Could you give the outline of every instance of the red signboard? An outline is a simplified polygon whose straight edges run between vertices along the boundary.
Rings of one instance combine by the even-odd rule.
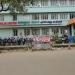
[[[16,25],[18,23],[16,22],[0,22],[0,25]]]
[[[41,35],[43,36],[33,36],[33,40],[39,42],[50,42],[50,38],[51,37],[47,36]]]

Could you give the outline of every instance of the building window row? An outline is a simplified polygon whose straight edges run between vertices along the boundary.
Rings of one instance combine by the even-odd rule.
[[[58,14],[54,13],[51,14],[51,19],[58,19]]]
[[[62,6],[67,5],[67,0],[50,0],[51,7],[52,6]]]
[[[32,17],[33,20],[39,20],[40,16],[42,20],[43,19],[44,21],[44,19],[48,19],[48,14],[40,14],[42,15],[38,14],[33,14]]]
[[[42,6],[48,6],[48,0],[32,0],[31,2],[32,6],[39,6],[37,7]]]
[[[70,13],[70,19],[75,18],[75,13]]]
[[[68,19],[68,14],[66,13],[59,13],[61,14],[55,13],[50,14],[44,13],[46,14],[33,14],[32,16],[32,20],[37,20],[41,19],[42,20],[55,19]]]
[[[60,15],[60,19],[68,19],[68,14],[66,12],[65,14],[61,13]]]
[[[32,35],[40,35],[40,28],[32,28],[31,31],[32,31]],[[41,31],[42,35],[49,35],[50,33],[49,32],[49,28],[41,28]],[[59,33],[59,28],[53,28],[51,29],[53,34],[55,34]],[[30,29],[26,31],[29,31],[27,32],[23,32],[26,33],[25,36],[30,35]],[[26,29],[25,28],[25,30],[26,30]]]
[[[43,28],[42,30],[42,34],[45,35],[49,35],[49,28]]]
[[[50,13],[52,14],[46,13],[40,13],[42,14],[36,13],[38,14],[32,14],[32,19],[30,16],[31,20],[46,20],[53,19],[51,20],[56,19],[68,19],[75,18],[75,13]],[[6,15],[0,15],[0,21],[4,21],[5,19],[3,18],[8,18],[4,16]],[[12,16],[11,19],[11,21],[15,21],[17,21],[18,17],[17,19],[17,15],[13,15],[13,20],[12,20]],[[25,17],[25,16],[24,15],[24,17]]]
[[[13,21],[17,21],[17,15],[12,15],[11,20],[13,19]],[[5,15],[0,15],[0,21],[4,21],[4,18],[6,18]],[[10,15],[9,14],[9,16],[10,16]]]
[[[38,20],[39,18],[39,14],[33,14],[32,17],[33,20]]]
[[[0,21],[4,21],[4,15],[0,15]]]
[[[44,19],[42,20],[47,19],[48,19],[48,14],[41,14],[41,19]]]
[[[67,29],[68,31],[67,27],[63,28],[65,27],[58,28],[60,27],[50,27],[52,28],[47,27],[44,27],[40,28],[25,28],[23,29],[23,33],[19,32],[18,33],[18,29],[13,29],[13,36],[19,36],[19,34],[22,36],[37,35],[55,35],[53,34],[57,35],[61,35],[64,34]]]
[[[31,4],[33,5],[31,6],[65,6],[69,5],[74,6],[75,4],[75,0],[32,0]]]
[[[69,1],[70,5],[73,5],[71,6],[75,5],[75,0],[71,0]]]

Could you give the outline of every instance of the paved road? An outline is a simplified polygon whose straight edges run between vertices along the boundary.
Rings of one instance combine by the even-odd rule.
[[[41,51],[37,52],[39,51],[35,52],[14,52],[4,53],[0,54],[0,75],[75,75],[75,50],[59,50],[57,51]]]

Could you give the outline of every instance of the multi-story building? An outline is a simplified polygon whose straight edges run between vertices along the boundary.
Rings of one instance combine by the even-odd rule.
[[[28,12],[22,13],[10,14],[9,11],[5,12],[1,12],[0,15],[0,37],[18,36],[23,35],[27,36],[28,35],[51,35],[58,34],[60,36],[65,33],[66,29],[67,31],[67,33],[70,34],[75,35],[75,27],[74,25],[68,26],[67,25],[69,20],[75,17],[75,0],[33,0],[33,1],[28,3],[25,9]]]

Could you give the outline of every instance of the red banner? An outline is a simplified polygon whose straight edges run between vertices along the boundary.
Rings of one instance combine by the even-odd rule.
[[[0,25],[16,25],[18,23],[16,22],[0,22]]]
[[[41,35],[43,36],[33,36],[33,40],[37,42],[50,42],[50,37],[45,35]]]

